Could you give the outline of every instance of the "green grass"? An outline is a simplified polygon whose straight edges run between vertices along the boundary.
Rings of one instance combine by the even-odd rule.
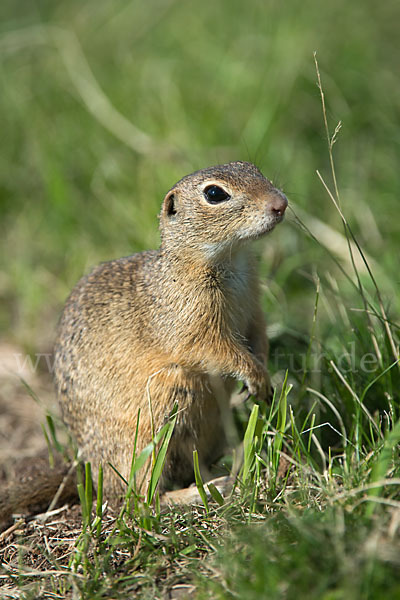
[[[83,531],[66,562],[50,556],[52,567],[63,575],[24,576],[22,547],[20,567],[9,573],[24,598],[36,598],[41,593],[87,598],[162,597],[167,590],[195,590],[198,598],[283,598],[337,600],[399,598],[400,457],[399,356],[399,243],[400,85],[397,75],[399,48],[398,25],[400,10],[395,1],[377,4],[369,0],[346,2],[257,2],[182,3],[96,2],[5,2],[0,9],[2,156],[0,163],[0,329],[5,339],[15,341],[34,353],[48,349],[63,301],[76,280],[96,262],[158,245],[157,214],[164,194],[178,178],[200,167],[235,159],[252,160],[287,193],[293,210],[273,235],[260,244],[263,299],[271,343],[270,366],[277,392],[272,407],[237,407],[234,418],[244,438],[244,457],[235,494],[221,506],[214,502],[190,511],[151,512],[150,502],[133,501],[129,491],[126,510],[111,518],[103,515],[101,497],[91,514],[90,489],[82,483]],[[326,108],[323,113],[313,55],[317,51]],[[162,460],[153,455],[155,483]]]

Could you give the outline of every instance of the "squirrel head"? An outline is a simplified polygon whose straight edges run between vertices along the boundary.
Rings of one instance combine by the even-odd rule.
[[[282,220],[288,203],[286,198],[252,163],[237,161],[200,170],[186,176],[173,186],[164,199],[160,216],[160,224],[162,247],[169,251],[186,249],[207,261],[217,261],[227,253],[232,253],[246,243],[256,239],[271,231]]]

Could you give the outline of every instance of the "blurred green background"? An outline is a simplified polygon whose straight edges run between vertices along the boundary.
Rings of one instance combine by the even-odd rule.
[[[0,326],[2,336],[33,351],[50,347],[63,302],[76,280],[95,263],[158,245],[157,215],[163,196],[180,177],[196,169],[231,160],[251,160],[287,194],[295,210],[320,241],[318,245],[298,225],[292,212],[273,235],[261,243],[263,280],[267,282],[265,300],[271,322],[280,325],[280,331],[309,332],[313,313],[315,272],[326,279],[329,293],[340,288],[354,307],[360,309],[360,296],[355,296],[326,250],[334,233],[344,234],[339,216],[317,176],[317,168],[332,187],[327,145],[313,55],[317,50],[331,134],[340,120],[342,124],[334,154],[343,211],[372,263],[386,304],[394,315],[398,312],[400,159],[400,66],[399,2],[364,0],[325,2],[315,0],[263,1],[151,1],[2,0],[0,10],[1,144],[0,169]],[[338,302],[327,293],[323,323],[327,331],[335,327]],[[346,252],[345,238],[339,238],[338,258]],[[344,259],[343,267],[351,273],[351,264]]]

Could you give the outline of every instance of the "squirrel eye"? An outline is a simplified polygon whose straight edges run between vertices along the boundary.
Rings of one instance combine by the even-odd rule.
[[[206,199],[210,204],[217,204],[224,201],[229,200],[231,197],[224,189],[215,185],[210,185],[205,188],[203,192]]]

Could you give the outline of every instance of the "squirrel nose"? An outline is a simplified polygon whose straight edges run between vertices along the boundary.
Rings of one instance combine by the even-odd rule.
[[[269,204],[269,210],[277,216],[283,216],[288,205],[288,201],[285,195],[281,192],[277,192],[273,197]]]

